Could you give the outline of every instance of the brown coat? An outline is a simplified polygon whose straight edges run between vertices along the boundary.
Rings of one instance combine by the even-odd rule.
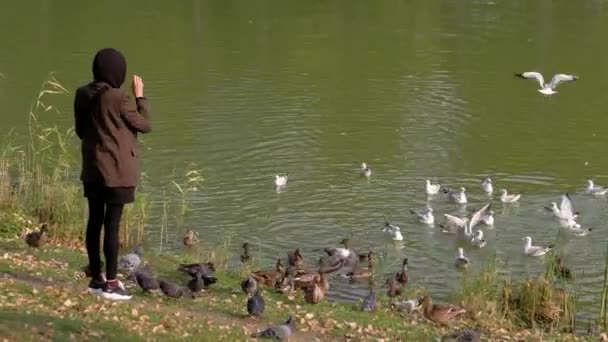
[[[136,108],[131,104],[128,96],[119,88],[113,88],[104,82],[93,82],[77,89],[74,104],[76,134],[81,140],[82,164],[81,180],[85,183],[99,184],[109,187],[133,187],[137,185],[140,175],[139,166],[137,132],[145,133],[150,132],[151,128],[148,118],[148,101],[144,98],[136,99]]]

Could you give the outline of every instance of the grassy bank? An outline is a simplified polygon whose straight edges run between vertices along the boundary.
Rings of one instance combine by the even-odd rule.
[[[510,325],[492,325],[476,311],[447,327],[432,324],[419,313],[404,313],[391,311],[386,298],[380,295],[380,309],[372,313],[361,312],[358,304],[342,304],[323,302],[317,305],[306,304],[300,294],[290,298],[267,289],[263,292],[267,308],[261,319],[246,318],[245,304],[246,300],[239,287],[241,277],[238,272],[221,271],[217,275],[220,281],[198,298],[172,300],[165,297],[144,294],[137,289],[132,289],[136,296],[129,302],[116,304],[85,293],[87,280],[81,270],[86,261],[84,251],[72,246],[50,245],[40,250],[28,252],[21,240],[0,240],[0,247],[4,252],[0,261],[0,294],[0,335],[15,340],[36,340],[42,337],[59,340],[66,338],[86,339],[131,338],[135,340],[148,339],[237,340],[246,340],[250,334],[272,323],[280,321],[293,313],[297,318],[298,333],[292,340],[387,340],[430,341],[460,327],[473,327],[482,331],[483,339],[495,341],[518,340],[534,341],[549,340],[571,341],[585,339],[569,334],[546,334],[544,330],[523,329]],[[159,277],[181,282],[186,279],[175,270],[177,263],[198,260],[198,253],[181,255],[155,254],[149,252],[144,255]]]

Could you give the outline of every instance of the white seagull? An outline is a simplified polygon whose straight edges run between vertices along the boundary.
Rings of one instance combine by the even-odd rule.
[[[419,221],[425,224],[430,225],[434,224],[434,220],[433,211],[432,207],[428,206],[423,210],[421,211],[410,210],[410,212],[418,217]]]
[[[494,224],[494,212],[491,210],[486,210],[481,219],[481,222],[488,226],[493,226]]]
[[[487,243],[485,239],[483,237],[483,232],[482,230],[478,230],[477,229],[476,234],[471,240],[471,244],[476,247],[481,248],[483,248],[486,244]]]
[[[522,194],[508,194],[506,189],[501,189],[501,194],[500,198],[501,202],[506,203],[512,203],[516,202],[520,199],[521,195]]]
[[[371,177],[372,173],[372,171],[370,167],[364,162],[362,162],[360,169],[361,175],[362,175],[368,178]]]
[[[448,233],[454,233],[454,231],[461,233],[464,237],[469,239],[473,237],[472,229],[483,220],[484,215],[486,215],[490,207],[489,203],[483,207],[478,210],[470,218],[463,218],[448,214],[444,214],[447,221],[446,225],[440,226],[444,229],[443,232]]]
[[[481,187],[484,192],[488,194],[492,194],[493,193],[493,189],[492,180],[489,178],[484,178],[481,183]]]
[[[585,189],[586,192],[593,195],[600,196],[606,195],[608,192],[608,188],[601,186],[595,185],[593,181],[591,180],[587,180],[587,185]]]
[[[459,191],[453,191],[449,189],[444,189],[444,193],[446,193],[448,198],[449,199],[459,204],[466,204],[467,202],[467,198],[465,193],[466,189],[462,186]]]
[[[545,83],[544,78],[541,73],[534,71],[526,72],[515,75],[522,78],[527,79],[534,79],[538,82],[540,86],[539,92],[544,95],[552,95],[558,93],[555,90],[558,84],[565,82],[578,80],[580,78],[578,76],[569,74],[555,74],[552,79],[550,83]]]
[[[427,195],[434,195],[438,193],[440,189],[441,185],[439,184],[432,184],[428,179],[426,180],[425,189]]]
[[[458,248],[458,252],[457,256],[455,260],[455,266],[458,268],[467,268],[469,264],[469,258],[464,255],[464,251],[463,248]]]
[[[276,176],[275,174],[275,186],[279,187],[283,187],[287,185],[288,179],[288,175],[284,175],[282,176],[277,174]]]
[[[389,223],[388,221],[385,221],[384,227],[382,229],[383,232],[386,232],[391,234],[394,241],[402,241],[403,239],[400,228],[398,225]]]
[[[532,243],[532,239],[530,236],[526,236],[523,240],[525,241],[524,246],[524,254],[528,256],[533,256],[535,257],[544,255],[552,249],[552,248],[551,244],[549,247],[533,246]]]
[[[562,227],[567,228],[573,229],[580,228],[580,224],[576,223],[576,218],[578,217],[578,213],[575,211],[573,203],[570,197],[567,193],[561,196],[561,200],[559,208],[555,202],[551,202],[551,207],[546,209],[551,211],[556,218],[558,218],[559,222]]]

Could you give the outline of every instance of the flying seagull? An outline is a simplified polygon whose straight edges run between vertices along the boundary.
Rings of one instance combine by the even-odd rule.
[[[555,74],[552,79],[550,83],[545,83],[544,78],[541,73],[534,71],[530,71],[516,74],[516,76],[526,79],[535,79],[539,84],[541,88],[537,90],[542,94],[547,95],[552,95],[558,92],[554,90],[557,86],[557,85],[563,82],[574,81],[579,79],[579,77],[575,75],[567,74]]]

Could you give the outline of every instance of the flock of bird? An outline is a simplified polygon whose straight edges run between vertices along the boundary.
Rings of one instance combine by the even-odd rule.
[[[299,248],[287,254],[287,266],[283,265],[282,258],[278,258],[274,267],[250,272],[241,282],[241,291],[247,295],[246,310],[250,316],[259,317],[265,312],[265,301],[259,288],[263,286],[281,293],[293,295],[297,291],[302,291],[307,303],[316,304],[323,300],[330,288],[329,274],[335,272],[351,281],[368,280],[373,284],[375,252],[359,253],[350,248],[349,239],[343,239],[338,247],[326,248],[315,267],[308,269]],[[120,258],[119,268],[128,274],[127,279],[133,281],[146,293],[161,293],[170,298],[195,297],[217,282],[214,264],[210,262],[180,264],[177,269],[189,277],[184,287],[166,279],[157,278],[149,264],[142,261],[141,250],[137,247]],[[434,322],[443,324],[465,312],[462,307],[448,304],[434,304],[430,296],[400,301],[396,299],[402,294],[404,285],[409,281],[408,259],[404,258],[399,271],[386,279],[387,296],[391,298],[390,308],[400,311],[411,311],[422,310],[425,317]],[[487,242],[482,229],[473,230],[480,225],[494,226],[494,215],[489,202],[466,218],[444,213],[445,222],[438,225],[442,233],[454,234],[478,248],[483,248]],[[545,208],[557,219],[561,226],[578,236],[585,236],[593,229],[581,227],[576,221],[578,214],[568,193],[562,195],[560,203],[553,202]],[[452,189],[426,180],[424,188],[427,196],[444,195],[446,200],[462,205],[468,203],[465,188]],[[525,72],[517,75],[523,78],[536,80],[540,86],[539,92],[545,95],[553,95],[558,84],[579,79],[576,75],[556,74],[548,85],[539,72]],[[296,328],[294,318],[290,316],[285,322],[256,333],[251,336],[284,340],[294,333]],[[40,247],[47,242],[47,226],[43,225],[39,230],[26,234],[24,239],[30,248]],[[532,245],[532,238],[527,235],[524,239],[523,252],[526,256],[542,256],[551,250],[552,246],[545,247]],[[461,330],[445,336],[443,340],[480,341],[480,332],[473,330]],[[428,205],[421,210],[410,210],[422,224],[434,226],[435,220],[432,206]],[[376,310],[378,306],[374,289],[370,284],[369,294],[362,299],[361,310],[367,312]],[[399,226],[386,221],[381,231],[391,235],[393,240],[404,240]],[[595,185],[590,179],[585,188],[586,193],[597,196],[608,195],[608,188]],[[471,264],[462,247],[458,249],[454,264],[458,268],[466,268]],[[508,193],[506,189],[500,189],[500,202],[505,203],[514,203],[520,200],[521,194]],[[248,242],[242,245],[241,263],[249,270],[252,265]],[[198,241],[198,234],[190,229],[183,237],[184,246],[194,246]],[[277,175],[274,180],[277,192],[284,190],[288,184],[288,175]],[[480,184],[480,189],[491,197],[494,191],[492,180],[486,177]],[[369,179],[372,175],[372,169],[365,163],[361,163],[360,174]],[[559,260],[558,270],[563,275],[571,273]],[[83,271],[90,276],[88,265]]]

